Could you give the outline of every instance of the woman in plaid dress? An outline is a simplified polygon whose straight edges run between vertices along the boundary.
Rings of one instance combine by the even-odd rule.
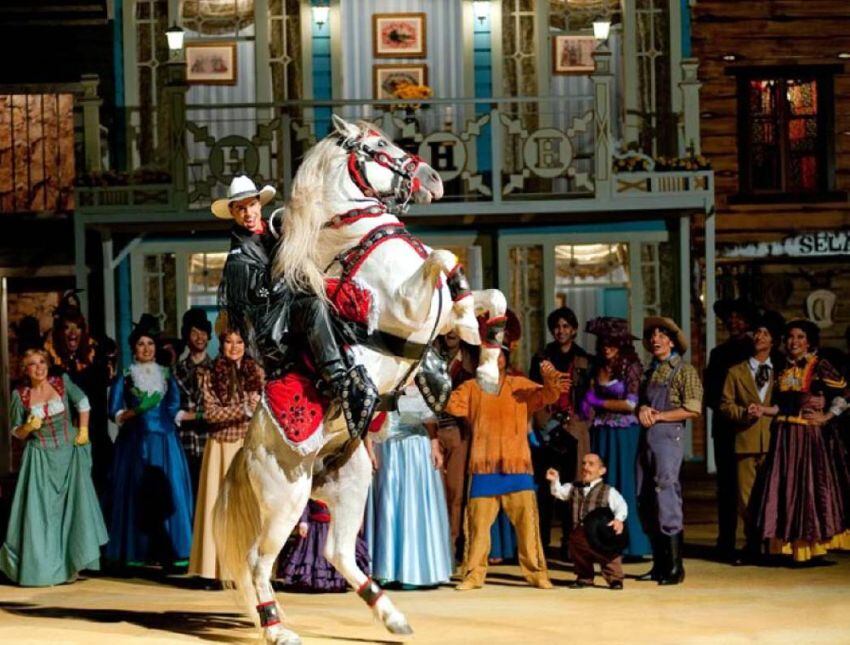
[[[193,541],[188,572],[208,579],[220,580],[220,570],[217,560],[212,528],[213,508],[226,473],[237,451],[241,448],[252,416],[261,398],[264,376],[262,368],[252,359],[246,356],[244,339],[236,329],[223,329],[219,337],[221,350],[211,369],[202,371],[199,376],[200,389],[203,395],[204,416],[209,430],[201,468],[199,489],[194,520]]]

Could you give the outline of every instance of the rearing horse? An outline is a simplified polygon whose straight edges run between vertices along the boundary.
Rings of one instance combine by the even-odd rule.
[[[504,330],[505,297],[497,290],[470,292],[455,255],[445,250],[431,250],[409,233],[387,205],[404,208],[410,200],[425,204],[444,195],[440,176],[422,160],[401,150],[369,123],[351,124],[333,115],[334,131],[310,150],[297,171],[286,212],[282,242],[274,261],[274,275],[296,290],[311,290],[344,310],[337,296],[342,292],[355,294],[354,309],[362,313],[360,341],[349,347],[357,365],[363,366],[385,400],[390,401],[414,378],[431,406],[440,409],[448,392],[430,389],[433,383],[417,372],[423,361],[432,360],[426,350],[436,335],[455,330],[465,341],[482,347],[476,378],[490,392],[498,387],[498,347]],[[256,616],[268,644],[300,643],[299,636],[282,625],[279,606],[270,583],[272,566],[312,493],[327,502],[331,516],[324,554],[392,634],[413,633],[405,617],[377,585],[358,568],[355,559],[355,538],[361,525],[371,478],[371,465],[364,447],[359,442],[343,465],[331,472],[324,470],[325,460],[337,454],[349,438],[342,417],[325,418],[310,437],[294,440],[285,421],[275,410],[269,387],[255,413],[245,441],[229,469],[214,509],[214,535],[223,576],[240,591],[252,616]],[[480,338],[475,312],[489,311],[486,338]],[[315,474],[321,473],[321,482],[314,483]]]

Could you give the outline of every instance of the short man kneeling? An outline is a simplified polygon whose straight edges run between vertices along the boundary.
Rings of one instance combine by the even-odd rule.
[[[569,537],[569,548],[577,577],[573,585],[574,589],[593,585],[595,563],[600,563],[603,576],[611,589],[618,590],[623,589],[623,574],[621,553],[627,541],[623,530],[628,511],[626,502],[616,489],[604,483],[602,478],[608,470],[598,454],[590,453],[583,458],[579,482],[560,484],[558,471],[549,468],[546,475],[552,495],[561,500],[570,502],[572,507],[573,527]]]

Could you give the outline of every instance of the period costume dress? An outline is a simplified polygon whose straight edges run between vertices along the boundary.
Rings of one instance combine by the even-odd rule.
[[[391,423],[387,438],[375,446],[379,467],[374,477],[367,506],[366,527],[366,540],[369,545],[372,559],[372,577],[377,580],[412,586],[432,586],[449,581],[453,567],[447,509],[441,475],[432,465],[430,437],[424,423],[434,416],[417,390],[409,387],[399,401],[399,413],[390,413]]]
[[[108,360],[103,344],[85,335],[81,339],[81,346],[73,353],[62,352],[54,341],[54,336],[62,331],[57,329],[45,342],[44,347],[50,358],[52,375],[67,374],[72,382],[86,395],[91,405],[89,434],[92,454],[92,478],[105,510],[108,509],[108,498],[110,491],[109,478],[111,474],[114,444],[108,432],[107,413],[107,393],[109,385],[110,375]],[[61,315],[56,324],[61,325]]]
[[[311,499],[306,506],[299,522],[299,526],[307,526],[307,536],[302,537],[296,532],[285,545],[279,558],[277,579],[288,590],[315,592],[345,592],[348,588],[347,580],[323,557],[330,519],[328,507],[322,501]],[[358,567],[369,576],[370,562],[368,547],[362,535],[358,534],[355,545],[355,557]]]
[[[193,498],[187,462],[178,438],[175,420],[179,411],[180,398],[178,386],[169,369],[154,362],[134,363],[115,378],[109,393],[109,414],[115,422],[123,410],[138,410],[138,414],[121,425],[116,443],[113,476],[114,491],[109,543],[105,555],[111,560],[128,564],[160,563],[164,565],[180,564],[188,559],[191,547]]]
[[[850,535],[847,531],[846,492],[850,490],[847,460],[837,433],[836,419],[823,426],[812,425],[802,415],[802,409],[811,406],[812,397],[822,394],[826,401],[825,409],[839,415],[847,405],[841,395],[846,386],[844,379],[832,365],[815,354],[809,354],[797,360],[791,360],[776,378],[774,401],[779,407],[779,415],[774,418],[772,443],[765,467],[765,486],[759,513],[762,538],[769,540],[770,553],[792,555],[795,561],[805,561],[834,548],[850,549]]]
[[[589,416],[593,407],[593,420],[591,424],[591,449],[601,457],[606,466],[608,483],[620,492],[629,508],[636,509],[638,493],[636,473],[641,430],[634,413],[615,412],[601,408],[601,403],[607,400],[628,401],[636,407],[638,402],[642,369],[640,361],[631,361],[620,378],[614,378],[604,383],[594,380],[584,400],[585,414]],[[628,529],[629,542],[623,555],[640,556],[651,554],[649,540],[636,513],[629,513],[626,522]]]
[[[78,572],[87,569],[99,570],[100,546],[107,542],[107,533],[92,480],[91,444],[76,445],[77,430],[72,417],[72,407],[81,412],[89,411],[88,397],[65,375],[60,377],[49,377],[49,382],[59,396],[36,406],[30,405],[30,388],[25,386],[18,387],[12,393],[10,419],[12,429],[22,425],[30,415],[42,418],[42,427],[28,434],[13,501],[5,543],[0,550],[0,568],[13,582],[25,586],[45,586],[65,583],[73,579]]]
[[[220,488],[231,462],[242,445],[254,412],[262,396],[263,372],[257,363],[248,357],[243,358],[239,370],[241,377],[241,386],[237,387],[232,384],[234,379],[230,369],[235,367],[234,363],[223,357],[218,357],[211,368],[200,373],[200,387],[203,397],[203,407],[209,430],[201,469],[200,484],[194,518],[194,529],[188,573],[211,579],[221,579],[213,535],[213,509]]]

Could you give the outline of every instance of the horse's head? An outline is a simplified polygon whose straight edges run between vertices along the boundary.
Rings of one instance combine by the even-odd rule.
[[[389,138],[376,128],[368,124],[355,125],[333,114],[332,119],[340,147],[348,152],[348,167],[350,177],[365,196],[377,198],[385,203],[393,203],[404,208],[411,200],[422,205],[442,198],[444,190],[440,175],[419,157],[406,152],[394,144]]]

